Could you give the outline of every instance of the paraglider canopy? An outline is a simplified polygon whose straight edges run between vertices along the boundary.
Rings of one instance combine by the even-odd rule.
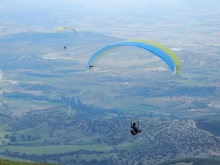
[[[65,26],[63,27],[59,27],[54,30],[54,34],[55,33],[59,31],[64,29],[68,29],[73,31],[77,33],[78,35],[78,32],[74,29],[70,27]]]
[[[87,71],[92,68],[89,66],[94,66],[104,55],[108,54],[109,50],[110,50],[117,47],[124,46],[133,46],[141,48],[149,51],[160,58],[166,63],[173,73],[173,75],[178,75],[180,72],[181,67],[180,62],[176,54],[171,50],[167,47],[163,45],[156,42],[145,40],[133,39],[135,40],[127,40],[114,43],[106,46],[102,48],[94,54],[93,55],[89,60],[87,64],[86,69]]]
[[[55,34],[56,33],[59,31],[66,29],[73,31],[78,34],[78,32],[74,29],[70,27],[65,26],[63,27],[59,27],[55,29],[53,33]],[[65,49],[68,47],[64,46],[64,50]],[[65,44],[66,46],[66,43]]]

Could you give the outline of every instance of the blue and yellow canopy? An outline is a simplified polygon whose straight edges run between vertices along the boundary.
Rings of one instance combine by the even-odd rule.
[[[171,50],[165,46],[156,42],[146,40],[134,39],[132,40],[127,40],[114,43],[106,46],[102,48],[93,55],[89,60],[86,67],[87,72],[92,67],[98,62],[100,58],[107,54],[110,50],[116,48],[116,47],[127,46],[133,46],[141,48],[149,51],[163,60],[169,67],[173,73],[174,75],[178,75],[180,72],[181,67],[180,62],[176,54]]]

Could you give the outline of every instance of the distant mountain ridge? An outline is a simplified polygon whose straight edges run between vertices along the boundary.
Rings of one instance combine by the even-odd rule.
[[[86,45],[84,44],[88,45],[96,43],[100,44],[101,43],[105,44],[115,42],[121,40],[121,39],[96,33],[88,32],[79,32],[79,34],[78,34],[71,32],[62,32],[54,34],[53,32],[49,33],[33,33],[27,32],[25,33],[18,33],[9,35],[2,38],[0,38],[0,42],[25,42],[33,44],[48,46],[55,46],[65,44],[66,46],[71,45],[77,46]]]

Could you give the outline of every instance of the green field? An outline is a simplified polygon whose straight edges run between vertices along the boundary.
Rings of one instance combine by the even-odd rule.
[[[14,146],[0,147],[0,151],[5,151],[7,149],[14,152],[20,152],[32,154],[37,155],[50,154],[63,153],[72,151],[76,151],[82,149],[84,149],[92,151],[92,150],[99,151],[104,151],[111,147],[112,146],[105,145],[105,144],[103,145],[81,145],[77,146],[71,145],[61,145],[57,146],[53,145],[47,146],[32,146],[28,147],[20,146]]]

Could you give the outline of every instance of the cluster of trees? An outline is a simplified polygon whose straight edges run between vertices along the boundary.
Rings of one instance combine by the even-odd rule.
[[[218,160],[213,159],[199,158],[187,158],[183,159],[179,159],[166,162],[158,164],[159,165],[169,165],[174,164],[185,163],[183,164],[188,163],[193,163],[193,165],[219,165],[220,163],[220,161]]]
[[[197,97],[201,97],[205,98],[210,95],[212,95],[215,97],[219,97],[220,95],[220,90],[218,87],[208,86],[200,86],[202,87],[196,86],[172,86],[166,85],[168,86],[163,88],[147,87],[135,87],[132,89],[128,89],[133,91],[129,93],[131,94],[129,95],[141,95],[147,97],[153,97],[174,96],[182,96]]]
[[[99,108],[96,108],[91,105],[83,104],[80,99],[77,99],[77,100],[73,97],[71,97],[61,96],[61,101],[67,105],[69,105],[71,108],[76,110],[77,112],[74,117],[80,119],[84,120],[85,119],[98,118],[103,117],[108,115],[108,113],[118,114],[118,116],[123,117],[125,116],[124,113],[120,112],[116,109],[109,109],[107,110]]]
[[[21,137],[22,141],[30,141],[42,139],[41,138],[38,133],[36,136],[31,135],[33,136],[29,135],[22,134]]]
[[[5,134],[4,138],[9,138],[11,142],[16,142],[16,136],[13,136],[15,135],[10,136],[7,134]]]

